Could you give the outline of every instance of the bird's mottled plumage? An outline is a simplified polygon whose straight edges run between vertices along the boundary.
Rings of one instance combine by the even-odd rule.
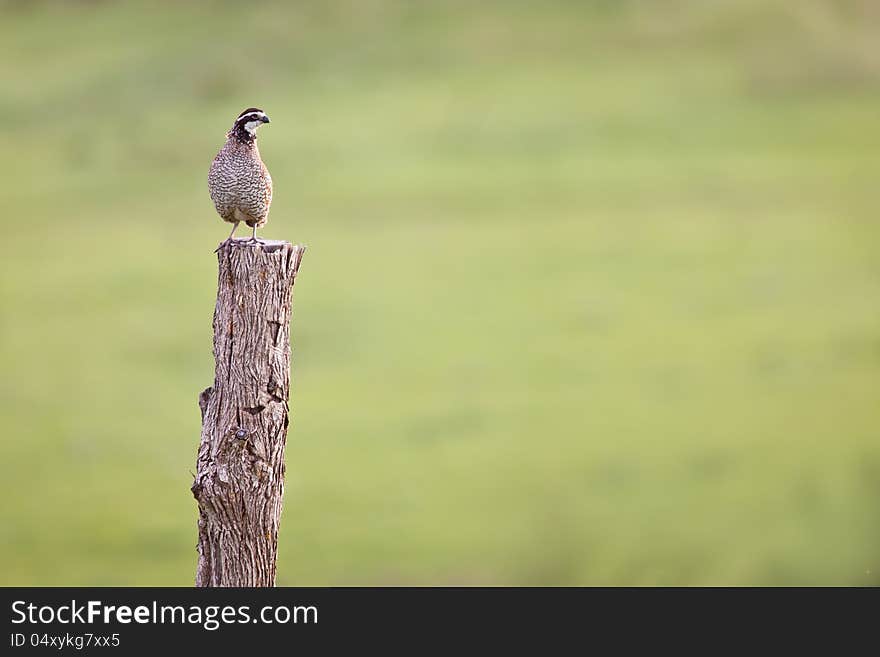
[[[230,239],[239,222],[243,222],[253,229],[254,238],[256,229],[266,224],[272,199],[272,181],[268,171],[260,156],[256,141],[256,130],[263,123],[268,123],[269,119],[263,111],[257,108],[248,108],[240,114],[227,134],[227,141],[215,157],[210,169],[208,177],[210,195],[217,211],[223,220],[234,224]]]

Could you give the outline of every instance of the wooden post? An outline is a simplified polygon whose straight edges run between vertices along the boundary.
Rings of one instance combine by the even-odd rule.
[[[236,240],[225,244],[218,251],[219,272],[217,297],[213,320],[215,371],[214,385],[199,394],[202,426],[195,478],[191,490],[199,506],[197,586],[275,586],[277,542],[283,492],[285,442],[289,420],[289,392],[291,291],[305,248],[285,242]]]

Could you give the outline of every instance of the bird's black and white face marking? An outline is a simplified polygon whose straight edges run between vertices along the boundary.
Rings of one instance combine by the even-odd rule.
[[[233,127],[233,132],[240,135],[245,135],[251,138],[255,137],[257,128],[264,123],[269,123],[270,119],[261,109],[255,108],[248,108],[241,113],[237,118]]]

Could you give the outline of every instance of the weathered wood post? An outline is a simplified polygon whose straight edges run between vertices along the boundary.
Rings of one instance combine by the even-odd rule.
[[[277,541],[283,493],[285,443],[289,419],[290,324],[292,288],[305,248],[285,242],[236,240],[225,244],[218,251],[219,272],[217,297],[213,320],[214,384],[199,395],[202,426],[195,479],[191,489],[199,507],[197,586],[275,586]]]

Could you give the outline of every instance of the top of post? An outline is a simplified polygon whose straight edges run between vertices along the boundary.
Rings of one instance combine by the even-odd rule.
[[[270,263],[275,263],[283,274],[295,277],[298,272],[306,247],[299,244],[295,245],[283,240],[272,240],[245,238],[227,240],[219,245],[216,251],[220,267],[243,267],[248,268],[261,262]]]
[[[244,238],[234,238],[221,243],[218,247],[217,252],[240,248],[251,249],[261,249],[267,253],[271,253],[286,248],[296,248],[302,250],[306,247],[299,245],[295,246],[289,242],[282,240],[275,240]]]

